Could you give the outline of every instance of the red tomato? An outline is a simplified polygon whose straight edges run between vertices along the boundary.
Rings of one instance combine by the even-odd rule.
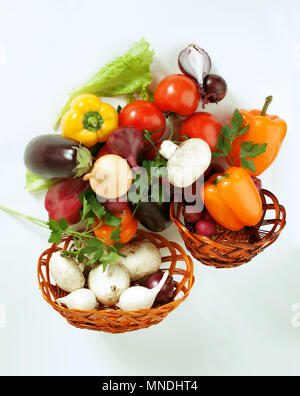
[[[207,142],[212,152],[217,148],[216,147],[218,136],[222,127],[222,125],[216,117],[209,113],[203,112],[197,112],[192,115],[183,121],[180,128],[179,135],[182,136],[186,135],[192,138],[200,138]]]
[[[97,158],[98,159],[103,156],[106,155],[110,154],[109,153],[107,147],[107,146],[105,143],[101,148],[98,153]]]
[[[154,98],[156,105],[164,112],[171,112],[179,115],[183,117],[189,116],[196,111],[200,101],[200,95],[198,86],[193,79],[181,74],[176,74],[174,75],[169,75],[160,82],[155,91]]]
[[[150,132],[159,131],[151,135],[152,140],[155,142],[159,140],[163,134],[165,130],[166,126],[166,122],[163,114],[157,106],[153,103],[149,101],[142,100],[138,100],[130,103],[124,107],[121,111],[119,115],[119,126],[124,127],[128,126],[137,128],[141,131],[147,130]],[[151,143],[147,143],[148,146]]]

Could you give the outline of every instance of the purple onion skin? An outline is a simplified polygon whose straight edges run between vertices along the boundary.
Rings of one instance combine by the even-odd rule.
[[[227,90],[227,85],[225,81],[221,76],[214,74],[208,74],[204,79],[203,89],[204,93],[203,98],[203,103],[217,103],[222,100],[226,96]]]
[[[144,139],[141,131],[135,128],[131,127],[121,127],[114,132],[110,135],[107,141],[107,148],[109,153],[112,154],[118,155],[126,159],[131,167],[138,167],[137,159],[140,153],[145,147]]]
[[[108,202],[104,202],[103,204],[106,210],[110,212],[120,212],[124,211],[127,207],[128,206],[128,202],[127,201],[123,202],[117,201],[106,201]]]
[[[169,275],[165,283],[155,299],[155,303],[167,303],[171,298],[173,294],[174,288],[175,286],[173,278]],[[161,269],[159,271],[149,276],[143,284],[143,286],[149,289],[151,289],[158,285],[159,282],[162,278],[164,273]]]
[[[105,198],[98,196],[96,196],[98,201],[102,203],[106,210],[110,212],[121,212],[125,210],[128,205],[127,196],[125,196],[112,200],[108,200]]]
[[[206,75],[210,72],[211,66],[211,60],[208,54],[205,50],[194,44],[191,44],[180,52],[178,59],[178,64],[179,68],[183,74],[194,79],[198,84],[201,90],[203,86],[203,81]],[[199,55],[199,58],[202,58],[202,69],[194,69],[195,66],[190,63],[189,57],[194,57]]]

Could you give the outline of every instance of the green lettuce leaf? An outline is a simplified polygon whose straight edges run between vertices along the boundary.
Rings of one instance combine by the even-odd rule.
[[[47,190],[54,184],[59,180],[48,180],[33,174],[27,170],[26,173],[26,182],[25,189],[30,192],[37,192]]]
[[[109,97],[121,95],[128,95],[132,100],[132,96],[136,94],[140,95],[143,99],[147,100],[151,99],[151,94],[148,87],[152,80],[152,74],[150,70],[150,66],[153,61],[154,51],[149,51],[150,44],[143,38],[138,42],[136,42],[130,50],[124,55],[119,57],[99,70],[90,80],[71,93],[68,101],[57,117],[55,124],[56,128],[64,113],[69,110],[72,99],[77,96],[83,94],[93,94],[100,97]]]

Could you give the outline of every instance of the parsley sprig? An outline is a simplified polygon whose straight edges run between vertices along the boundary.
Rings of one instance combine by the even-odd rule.
[[[0,206],[2,210],[24,218],[33,223],[48,229],[51,231],[48,242],[57,244],[62,242],[63,238],[67,236],[72,237],[74,242],[74,246],[72,250],[61,250],[62,256],[75,258],[79,262],[88,266],[100,263],[104,264],[103,265],[104,272],[109,264],[117,265],[118,259],[118,255],[123,255],[118,251],[124,246],[119,242],[120,238],[121,219],[120,218],[105,210],[104,206],[98,201],[93,191],[90,189],[81,193],[79,198],[82,203],[81,215],[81,219],[79,223],[75,225],[71,225],[63,218],[58,221],[51,219],[45,221],[32,216],[25,215],[21,213],[3,206]],[[109,239],[115,240],[115,244],[110,244],[104,239],[100,239],[94,236],[94,230],[102,226],[104,224],[114,227]],[[75,231],[80,224],[84,229],[81,231]]]
[[[238,159],[242,160],[241,161],[241,166],[253,172],[257,171],[256,170],[254,161],[248,158],[254,158],[264,153],[267,147],[267,143],[261,144],[256,144],[252,141],[245,141],[241,143],[240,148],[241,148],[239,157],[233,158],[232,145],[235,139],[245,134],[249,131],[249,125],[243,126],[244,121],[242,116],[240,112],[236,109],[231,120],[230,124],[223,126],[219,135],[216,147],[218,151],[214,151],[211,155],[215,158],[222,157],[226,157],[229,161],[233,167]]]

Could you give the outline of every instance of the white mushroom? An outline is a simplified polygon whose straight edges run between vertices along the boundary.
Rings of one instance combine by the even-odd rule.
[[[160,150],[161,155],[168,159],[167,167],[168,171],[168,176],[170,183],[176,187],[184,188],[193,184],[208,168],[211,162],[211,151],[207,143],[203,140],[199,138],[192,138],[185,141],[178,146],[174,143],[168,140],[162,142]]]
[[[56,251],[58,252],[53,253],[50,259],[49,264],[49,269],[52,276],[58,287],[67,292],[71,292],[75,290],[79,289],[83,287],[85,283],[85,279],[83,274],[77,262],[71,258],[67,257],[62,257],[60,251]]]
[[[158,271],[161,265],[161,255],[159,250],[154,244],[149,241],[139,241],[126,244],[123,248],[120,249],[120,253],[121,253],[127,257],[118,256],[119,263],[125,266],[129,272],[131,280],[139,280]]]

